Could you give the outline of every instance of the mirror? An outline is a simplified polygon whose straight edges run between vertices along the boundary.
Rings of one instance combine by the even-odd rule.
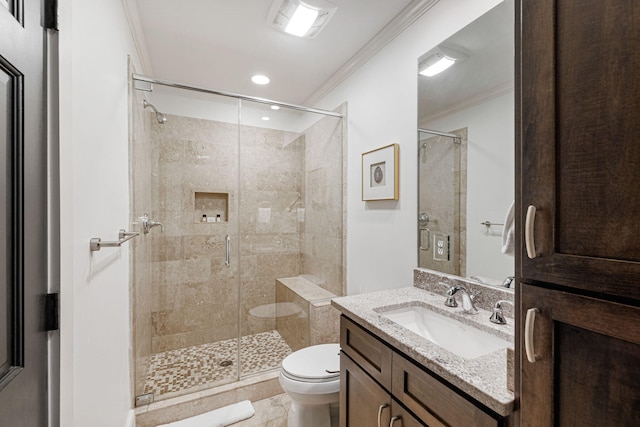
[[[419,73],[443,56],[454,64],[432,77],[418,75],[418,257],[420,267],[474,279],[483,283],[501,286],[507,277],[514,275],[514,257],[503,252],[503,231],[514,196],[514,15],[513,0],[505,0],[461,30],[431,49],[419,58]]]

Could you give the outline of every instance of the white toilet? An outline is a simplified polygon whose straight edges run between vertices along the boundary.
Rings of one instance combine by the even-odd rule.
[[[336,406],[339,400],[340,377],[339,344],[323,344],[304,348],[289,355],[283,360],[280,375],[280,383],[282,387],[292,400],[288,418],[288,427],[331,427],[331,406]]]

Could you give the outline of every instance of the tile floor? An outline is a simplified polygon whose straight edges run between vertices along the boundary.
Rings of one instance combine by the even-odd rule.
[[[276,396],[258,401],[252,403],[255,410],[255,415],[248,419],[232,424],[232,427],[287,427],[287,421],[288,411],[291,401],[287,394],[276,395]]]
[[[238,375],[238,360],[237,339],[228,340],[159,353],[151,356],[149,374],[145,381],[144,393],[154,393],[155,401],[160,397],[169,397],[235,381]],[[241,337],[240,362],[242,376],[253,374],[280,367],[281,362],[292,350],[276,330]],[[230,365],[220,364],[225,361],[231,361]]]

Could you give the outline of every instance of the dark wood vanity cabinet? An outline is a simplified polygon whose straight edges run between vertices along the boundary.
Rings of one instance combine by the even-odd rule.
[[[640,421],[640,308],[560,291],[524,284],[522,288],[522,307],[536,311],[534,321],[533,341],[528,344],[530,354],[525,350],[522,356],[521,382],[522,386],[520,414],[523,426],[637,426]],[[527,333],[522,326],[522,334]]]
[[[640,419],[640,16],[636,0],[604,1],[549,0],[523,1],[518,2],[516,14],[516,272],[518,279],[516,290],[516,400],[520,406],[518,418],[522,426],[636,426]]]
[[[572,288],[579,292],[595,292],[640,302],[640,16],[637,0],[598,1],[556,0],[521,1],[516,52],[520,60],[516,62],[516,111],[520,112],[516,122],[516,190],[517,222],[522,243],[520,247],[521,277],[528,280],[545,282]],[[529,250],[537,253],[534,259],[527,254],[526,240],[527,229],[533,233]],[[531,205],[536,208],[535,214],[526,215]]]
[[[485,410],[427,371],[346,317],[341,316],[341,379],[340,402],[340,427],[391,426],[389,427],[489,427],[510,426],[512,421],[510,417],[503,417]]]

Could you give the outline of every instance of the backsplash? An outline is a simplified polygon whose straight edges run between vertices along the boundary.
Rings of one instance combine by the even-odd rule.
[[[446,292],[450,287],[455,286],[464,285],[475,297],[474,302],[477,307],[491,311],[497,301],[502,300],[514,301],[514,291],[510,289],[481,284],[473,280],[460,277],[422,268],[416,268],[414,271],[414,287],[426,290],[434,293],[443,295],[443,303]],[[513,319],[514,315],[513,305],[506,304],[502,306],[504,315]]]

